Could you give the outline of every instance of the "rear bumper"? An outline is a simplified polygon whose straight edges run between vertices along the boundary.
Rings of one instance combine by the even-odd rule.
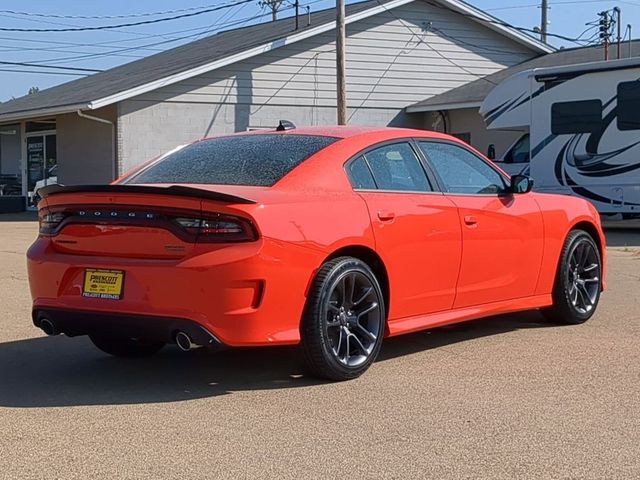
[[[42,319],[47,319],[55,326],[56,334],[64,334],[70,337],[84,335],[123,336],[146,339],[168,343],[174,342],[176,332],[185,332],[196,345],[218,346],[223,344],[214,335],[196,322],[186,319],[156,316],[109,313],[91,311],[52,309],[33,309],[32,316],[34,325],[40,328]]]
[[[179,260],[158,260],[70,254],[57,251],[46,236],[36,240],[27,253],[27,262],[35,322],[43,311],[62,321],[61,331],[70,335],[88,334],[96,329],[120,331],[138,331],[165,339],[171,334],[176,322],[189,322],[201,327],[221,343],[230,346],[250,346],[296,344],[300,341],[299,325],[306,298],[306,289],[315,270],[322,261],[322,254],[308,248],[264,238],[256,242],[218,247],[204,247]],[[87,268],[121,270],[125,272],[123,297],[119,300],[82,297],[84,273]]]

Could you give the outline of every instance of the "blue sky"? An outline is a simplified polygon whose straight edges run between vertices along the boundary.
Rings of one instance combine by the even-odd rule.
[[[218,30],[258,22],[256,16],[264,12],[256,0],[217,11],[166,22],[101,31],[69,32],[20,32],[0,31],[0,62],[21,62],[95,69],[104,69],[170,48]],[[32,0],[28,2],[0,2],[0,28],[29,28],[33,29],[79,27],[109,25],[142,21],[195,12],[189,8],[234,4],[238,0],[111,0],[107,2],[80,0]],[[584,24],[597,19],[597,12],[617,6],[622,9],[622,24],[632,23],[635,37],[639,36],[640,20],[640,0],[601,1],[597,0],[550,0],[549,31],[573,38],[577,37],[587,28]],[[42,89],[79,77],[67,75],[40,74],[44,69],[33,69],[39,73],[27,73],[8,70],[27,70],[21,66],[0,64],[0,102],[23,95],[34,85]],[[530,28],[540,24],[539,0],[467,0],[472,4],[514,25]],[[169,10],[182,10],[173,14],[112,19],[62,18],[50,16],[107,16],[141,14]],[[314,12],[335,4],[329,0],[300,0],[302,5],[309,5]],[[557,46],[577,46],[572,43],[552,38],[550,42]],[[290,7],[281,15],[290,15],[292,11]],[[582,38],[590,38],[591,31]],[[260,20],[267,21],[269,17],[265,16]],[[61,69],[60,73],[71,73]]]

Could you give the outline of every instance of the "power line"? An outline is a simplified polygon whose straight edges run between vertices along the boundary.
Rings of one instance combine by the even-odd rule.
[[[81,76],[85,77],[89,74],[83,73],[71,73],[67,72],[47,71],[28,70],[12,69],[0,69],[0,74],[5,72],[10,73],[21,73],[40,74],[53,75],[76,76]]]
[[[57,66],[40,64],[38,63],[14,62],[6,61],[0,61],[0,65],[8,65],[23,66],[45,68],[50,68],[66,70],[71,70],[84,71],[94,73],[100,72],[101,70],[76,67]]]
[[[503,50],[471,43],[464,40],[460,37],[455,37],[447,33],[441,29],[434,27],[431,23],[427,27],[428,29],[438,33],[447,38],[455,42],[460,43],[469,47],[474,50],[480,50],[485,51],[491,53],[496,53],[513,55],[515,53],[513,51]]]
[[[228,8],[245,3],[253,2],[255,0],[237,0],[232,3],[218,6],[204,10],[168,17],[157,19],[113,25],[106,25],[90,27],[75,27],[56,29],[41,29],[19,28],[0,27],[0,31],[17,32],[67,32],[90,31],[105,30],[152,24],[169,21],[196,16]]]
[[[426,41],[419,35],[415,33],[411,27],[391,10],[390,10],[383,4],[381,0],[376,0],[377,2],[384,10],[398,21],[412,34],[412,38],[416,38],[419,43],[423,44],[447,62],[476,78],[482,78],[488,82],[497,85],[497,83],[487,79],[484,76],[474,72],[459,64],[450,58],[444,55]]]
[[[534,33],[536,34],[540,32],[530,28],[516,26],[507,22],[495,18],[481,18],[476,15],[462,12],[458,12],[460,15],[468,17],[484,23],[488,23],[507,27],[527,34]],[[578,39],[569,37],[559,34],[547,32],[547,36],[553,37],[574,43],[580,44]],[[447,9],[447,7],[428,1],[427,2],[428,4],[441,9]]]
[[[196,33],[179,37],[174,37],[169,40],[160,41],[140,46],[134,46],[122,48],[105,52],[88,53],[76,56],[70,56],[37,60],[35,62],[60,63],[71,61],[80,61],[111,56],[122,56],[123,53],[142,49],[149,50],[153,47],[201,36],[203,34],[202,30],[207,29],[207,33],[211,31],[215,27],[218,29],[247,24],[250,21],[261,18],[271,14],[264,12],[248,17],[232,21],[228,21],[235,15],[239,13],[244,6],[243,3],[240,8],[223,24],[216,24],[209,26],[185,30],[185,31],[199,30]],[[282,10],[292,9],[294,6],[286,6]],[[321,0],[316,0],[310,3],[316,3]],[[152,49],[159,52],[163,49]]]
[[[611,3],[610,0],[568,0],[564,1],[560,1],[548,3],[550,7],[558,5],[569,5],[591,3]],[[490,8],[484,9],[487,11],[494,11],[509,10],[514,9],[540,7],[540,3],[531,3],[527,4],[523,4],[506,6],[500,7]],[[631,5],[640,6],[640,3],[636,3],[628,0],[615,0],[620,3]]]
[[[199,32],[193,34],[152,43],[141,46],[135,46],[122,48],[105,52],[89,53],[85,54],[85,55],[61,57],[50,59],[44,59],[38,61],[45,61],[49,63],[72,61],[79,61],[118,55],[125,52],[135,51],[142,48],[146,49],[150,47],[158,46],[200,36],[203,32]],[[231,26],[240,25],[267,15],[266,13],[265,13],[227,23],[218,26],[218,28],[222,28]],[[202,30],[209,27],[200,27],[196,30]]]
[[[30,12],[26,12],[10,10],[0,10],[0,13],[6,13],[25,16],[33,16],[47,18],[72,19],[112,19],[135,18],[173,14],[204,9],[214,6],[213,4],[203,6],[178,9],[155,12],[115,15],[66,15]]]
[[[25,21],[51,25],[57,25],[69,27],[77,27],[77,24],[42,19],[33,17],[24,17],[6,14],[0,14],[0,17],[10,18],[14,20]],[[134,30],[117,28],[110,30],[106,30],[109,32],[114,32],[138,36],[147,38],[156,37],[168,38],[166,34],[155,34],[138,32]],[[135,41],[135,39],[125,39],[119,41]]]

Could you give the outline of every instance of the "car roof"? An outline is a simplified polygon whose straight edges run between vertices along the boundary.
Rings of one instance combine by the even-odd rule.
[[[297,127],[277,132],[272,129],[266,130],[259,130],[248,132],[242,132],[241,135],[248,134],[275,134],[273,133],[296,135],[305,135],[326,136],[344,139],[363,135],[380,134],[387,138],[420,137],[447,139],[451,138],[450,136],[442,133],[426,130],[391,127],[365,126],[335,126],[311,126]]]

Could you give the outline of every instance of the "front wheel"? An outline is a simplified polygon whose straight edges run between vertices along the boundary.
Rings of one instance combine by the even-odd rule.
[[[138,358],[150,356],[156,353],[165,346],[165,342],[160,342],[148,341],[143,339],[120,337],[112,337],[97,335],[89,335],[91,341],[97,348],[106,353],[117,357]]]
[[[302,348],[307,365],[314,374],[327,379],[339,381],[358,377],[371,365],[378,355],[381,346],[385,323],[385,308],[383,296],[378,280],[368,265],[360,260],[352,257],[341,257],[326,262],[319,271],[311,287],[301,326]]]
[[[542,311],[549,320],[560,323],[571,324],[578,324],[586,322],[595,312],[598,304],[602,287],[602,268],[600,252],[593,238],[586,232],[582,230],[573,230],[568,236],[562,251],[553,291],[553,306]]]

